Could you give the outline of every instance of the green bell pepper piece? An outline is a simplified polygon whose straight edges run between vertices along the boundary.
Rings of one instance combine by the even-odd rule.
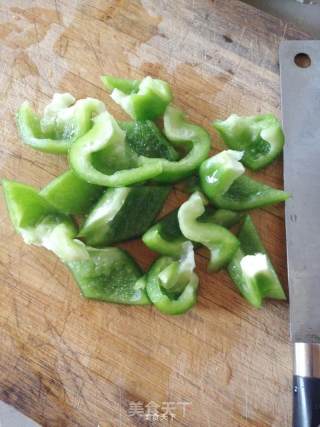
[[[244,213],[240,212],[235,212],[230,210],[224,209],[219,209],[209,207],[202,216],[198,218],[198,221],[206,223],[211,223],[219,225],[226,228],[230,228],[237,224],[243,219]]]
[[[163,218],[156,224],[146,231],[142,237],[142,240],[146,246],[152,250],[161,254],[173,257],[180,257],[183,250],[183,246],[187,240],[182,234],[179,226],[177,214],[179,209],[176,209]]]
[[[163,169],[162,173],[156,177],[156,181],[166,183],[176,182],[193,174],[207,157],[210,150],[211,140],[209,135],[202,127],[186,122],[184,113],[177,109],[171,106],[168,106],[164,115],[164,132],[169,141],[177,148],[188,149],[187,154],[178,161],[171,161],[164,159],[161,162]]]
[[[257,231],[249,215],[247,215],[239,234],[240,247],[232,260],[228,266],[228,271],[232,279],[240,292],[249,303],[256,307],[261,307],[264,298],[270,298],[282,300],[287,299],[280,282],[267,253],[261,241]]]
[[[206,160],[201,164],[199,173],[200,177],[201,186],[205,194],[212,200],[217,195],[224,194],[231,186],[235,180],[245,172],[244,166],[240,163],[243,153],[239,151],[229,150],[225,150]]]
[[[175,161],[158,158],[151,158],[136,154],[126,141],[125,134],[110,114],[105,112],[96,117],[92,129],[85,135],[72,144],[70,151],[70,163],[77,174],[83,179],[90,183],[111,187],[118,187],[130,185],[154,178],[159,182],[166,183],[176,182],[193,173],[207,156],[210,148],[210,137],[201,127],[187,123],[182,112],[170,106],[166,109],[164,117],[164,132],[173,145],[192,146],[189,151],[182,159]]]
[[[243,175],[236,179],[227,192],[223,194],[217,195],[213,198],[209,198],[216,207],[237,211],[241,211],[255,208],[259,208],[270,205],[282,202],[286,200],[290,197],[290,194],[281,190],[275,189],[250,178],[245,175]]]
[[[176,315],[184,313],[193,307],[196,302],[197,296],[197,290],[199,281],[198,277],[193,271],[195,266],[193,248],[191,242],[186,242],[184,247],[185,251],[178,263],[174,258],[164,256],[157,259],[150,269],[146,276],[147,286],[146,288],[149,298],[159,311],[166,314]]]
[[[92,126],[92,118],[106,109],[101,101],[91,98],[82,99],[75,102],[75,98],[66,92],[65,94],[55,94],[50,104],[46,106],[42,118],[35,114],[28,102],[24,102],[21,106],[17,114],[17,124],[20,135],[24,143],[38,150],[49,153],[58,154],[66,154],[71,144],[78,138],[86,133]]]
[[[133,93],[137,93],[139,91],[139,87],[141,82],[141,80],[133,80],[120,78],[109,75],[105,75],[100,77],[105,87],[108,91],[108,92],[112,92],[115,88],[119,90],[125,94],[129,95]]]
[[[67,264],[73,275],[84,297],[99,300],[115,303],[136,305],[149,304],[150,302],[145,290],[141,285],[141,279],[142,273],[140,268],[130,256],[125,251],[118,248],[109,248],[97,249],[88,247],[87,250],[89,255],[89,259],[81,261],[72,261]],[[137,281],[140,281],[140,286],[136,286]]]
[[[179,260],[173,262],[159,274],[159,277],[161,286],[171,294],[181,293],[190,280],[190,274],[193,274],[195,267],[195,262],[194,255],[193,246],[191,242],[187,241],[183,246],[183,250],[181,256]]]
[[[38,193],[36,189],[28,185],[13,181],[4,179],[2,183],[7,207],[10,218],[17,232],[20,233],[20,229],[32,228],[48,215],[58,213],[56,208],[41,196]]]
[[[239,241],[230,231],[220,225],[198,221],[205,211],[204,205],[206,201],[200,192],[196,192],[184,203],[180,206],[178,213],[178,220],[181,231],[186,238],[192,241],[200,243],[207,247],[210,252],[210,258],[208,268],[209,271],[216,271],[220,269],[229,262],[239,247]]]
[[[245,171],[239,160],[241,159],[241,152],[226,150],[210,158],[203,162],[200,168],[200,182],[202,190],[214,205],[221,208],[239,211],[261,207],[286,200],[290,195],[283,191],[275,189],[252,179],[247,176],[241,174]]]
[[[8,210],[11,220],[16,230],[23,238],[26,243],[44,247],[52,251],[64,261],[75,259],[87,259],[87,254],[83,243],[74,239],[77,233],[77,229],[72,221],[69,217],[62,215],[49,203],[32,187],[21,183],[7,180],[3,180],[2,183]]]
[[[85,297],[120,303],[133,304],[148,304],[149,300],[143,282],[136,283],[142,276],[141,270],[131,257],[123,250],[116,248],[95,249],[86,246],[80,241],[75,238],[77,234],[77,228],[68,216],[61,214],[42,197],[33,187],[12,181],[3,180],[3,186],[8,209],[11,220],[16,229],[22,236],[26,243],[42,246],[54,252],[71,270],[81,290]]]
[[[178,219],[178,209],[176,209],[163,218],[143,234],[142,239],[146,246],[150,249],[162,255],[165,255],[173,257],[178,257],[182,255],[183,247],[184,243],[188,241],[183,235],[180,229]],[[243,215],[241,213],[223,209],[207,209],[203,215],[197,219],[199,222],[210,223],[220,225],[224,227],[229,228],[238,223],[241,219]]]
[[[33,227],[19,230],[26,243],[43,247],[51,251],[61,259],[65,263],[72,261],[80,261],[88,259],[89,257],[87,249],[83,243],[75,238],[77,234],[77,229],[71,219],[63,215],[48,215],[39,223]]]
[[[213,125],[219,133],[227,146],[232,149],[244,151],[244,155],[242,161],[244,165],[253,170],[261,169],[271,163],[282,151],[284,143],[284,135],[279,121],[274,115],[270,114],[242,117],[232,114],[229,118],[223,121],[219,120],[215,121]]]
[[[126,141],[132,149],[139,155],[154,158],[164,158],[171,161],[177,160],[180,157],[174,148],[162,133],[155,123],[149,120],[144,121],[126,122],[119,122],[119,126],[126,131]]]
[[[111,98],[118,104],[135,120],[140,120],[155,119],[163,114],[167,106],[172,101],[172,95],[170,87],[167,82],[158,79],[154,79],[149,76],[140,81],[134,80],[128,80],[115,78],[111,76],[102,76],[101,78],[107,90],[111,91]]]
[[[90,183],[110,187],[118,187],[130,185],[141,182],[159,175],[163,169],[161,159],[152,159],[142,156],[138,156],[129,146],[125,140],[125,133],[119,126],[113,117],[108,112],[104,112],[93,119],[94,125],[86,134],[71,145],[69,156],[70,163],[76,174],[81,178]]]
[[[68,170],[53,180],[38,193],[59,211],[65,214],[70,214],[75,215],[88,213],[87,212],[97,200],[104,190],[104,187],[97,186],[86,182],[75,174],[73,170]]]
[[[138,186],[132,187],[109,188],[101,197],[97,204],[89,214],[85,222],[80,231],[79,235],[89,246],[97,246],[108,245],[140,236],[152,223],[162,207],[170,191],[170,187],[164,186]]]

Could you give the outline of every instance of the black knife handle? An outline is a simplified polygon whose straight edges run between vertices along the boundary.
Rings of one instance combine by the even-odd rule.
[[[294,350],[294,366],[293,389],[293,427],[320,427],[320,344],[295,343]]]
[[[315,378],[303,377],[299,376],[293,376],[293,427],[320,427],[320,378]]]

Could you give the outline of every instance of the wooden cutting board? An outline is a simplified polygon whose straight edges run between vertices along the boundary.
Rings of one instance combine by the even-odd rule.
[[[51,253],[39,248],[26,246],[11,227],[1,195],[0,267],[1,271],[0,310],[0,399],[13,405],[45,426],[158,426],[221,427],[286,427],[290,425],[291,390],[291,359],[288,335],[288,303],[267,302],[261,310],[252,309],[239,295],[225,272],[213,275],[206,272],[207,257],[205,251],[196,258],[201,285],[198,305],[182,317],[164,316],[151,307],[125,307],[89,301],[82,298],[67,269]],[[209,127],[213,119],[224,118],[231,113],[246,114],[270,112],[280,115],[279,93],[278,45],[282,38],[308,38],[289,25],[235,0],[174,0],[109,0],[33,0],[9,0],[1,3],[0,50],[1,129],[0,153],[1,177],[20,180],[40,188],[67,167],[65,158],[36,152],[22,145],[15,129],[15,111],[26,98],[40,110],[55,92],[69,91],[78,98],[89,96],[104,99],[110,111],[120,117],[125,117],[103,90],[99,77],[103,72],[135,79],[150,75],[169,81],[175,93],[175,103],[187,112],[191,120],[204,126],[212,132],[213,148],[221,147],[218,137]],[[254,212],[253,217],[282,281],[286,284],[286,268],[283,205]],[[256,175],[258,179],[276,187],[282,188],[282,160]],[[155,258],[140,242],[131,242],[127,247],[144,268]],[[144,415],[154,406],[164,415],[168,406],[175,418],[152,422]],[[181,203],[185,195],[176,189],[166,207],[167,211]]]

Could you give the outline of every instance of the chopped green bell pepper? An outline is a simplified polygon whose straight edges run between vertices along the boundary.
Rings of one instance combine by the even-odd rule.
[[[6,200],[7,206],[11,220],[16,230],[23,238],[26,243],[44,247],[52,251],[65,262],[74,259],[86,259],[88,255],[82,242],[78,241],[74,239],[77,233],[77,229],[69,217],[61,214],[36,191],[33,187],[13,181],[3,180],[2,183]]]
[[[31,187],[14,181],[3,180],[3,187],[10,217],[16,229],[22,236],[26,243],[44,247],[54,252],[71,270],[81,290],[85,297],[99,299],[107,301],[129,304],[149,304],[145,288],[142,283],[136,288],[136,283],[142,276],[141,270],[131,257],[123,250],[116,248],[95,249],[86,246],[80,241],[75,239],[77,232],[77,228],[70,218],[65,215],[61,214]]]
[[[166,109],[164,117],[164,130],[167,137],[174,145],[193,146],[190,150],[182,159],[175,161],[158,158],[151,158],[139,155],[131,149],[125,138],[125,134],[120,128],[118,124],[109,113],[105,112],[94,118],[94,124],[91,130],[72,144],[70,151],[70,163],[77,174],[83,179],[90,183],[112,187],[118,187],[130,185],[154,178],[159,182],[167,183],[176,182],[193,173],[207,156],[210,148],[210,137],[201,127],[187,123],[182,112],[170,106]]]
[[[245,171],[239,160],[243,157],[241,152],[230,150],[226,150],[202,162],[200,169],[200,182],[202,190],[213,204],[218,207],[238,211],[251,209],[277,203],[285,200],[290,196],[286,192],[272,188],[241,174]]]
[[[271,163],[282,151],[284,143],[284,135],[279,121],[274,115],[270,114],[242,117],[232,114],[229,118],[223,121],[219,120],[215,121],[213,125],[219,133],[227,146],[232,149],[244,151],[244,155],[242,161],[244,165],[253,170],[261,169]]]
[[[206,201],[200,192],[196,192],[184,203],[180,206],[178,213],[178,220],[181,231],[186,238],[192,241],[201,243],[209,249],[210,253],[210,258],[208,267],[209,271],[216,271],[220,269],[229,262],[239,247],[239,240],[229,231],[220,225],[199,221],[199,217],[201,217],[205,211],[204,205]]]
[[[217,195],[213,198],[208,197],[212,201],[214,205],[220,208],[233,210],[236,211],[241,211],[256,208],[260,208],[269,205],[275,204],[287,200],[290,196],[290,194],[281,190],[275,189],[250,178],[245,175],[243,175],[236,179],[227,192],[223,194]]]
[[[73,275],[84,297],[99,300],[115,303],[137,305],[146,304],[150,303],[149,299],[143,286],[136,286],[137,281],[141,282],[142,273],[140,268],[130,256],[124,251],[118,248],[109,248],[97,249],[88,247],[87,250],[89,255],[89,259],[81,261],[72,261],[67,264]]]
[[[79,235],[89,246],[97,246],[108,245],[140,236],[152,223],[162,207],[170,191],[170,187],[164,186],[138,186],[132,187],[109,188],[101,197],[97,204],[89,214],[85,222],[80,231]]]
[[[75,141],[71,146],[69,154],[70,163],[76,174],[88,183],[111,187],[118,187],[130,185],[141,182],[159,175],[163,169],[161,159],[152,159],[142,156],[138,156],[129,146],[125,140],[125,132],[121,130],[118,124],[108,112],[104,112],[93,119],[94,125],[86,134]]]
[[[217,195],[224,194],[231,186],[235,180],[245,172],[245,167],[240,163],[243,153],[239,151],[229,150],[225,150],[211,157],[203,162],[200,167],[200,173],[199,171],[201,185],[204,192],[211,200]]]
[[[176,209],[163,218],[143,234],[142,239],[146,246],[152,250],[161,254],[174,257],[178,257],[182,255],[183,247],[184,243],[188,241],[183,235],[180,229],[178,219],[178,209]],[[231,227],[239,222],[242,217],[242,213],[221,209],[207,209],[203,215],[197,219],[200,222],[217,224],[227,228]]]
[[[150,299],[159,311],[166,314],[176,315],[184,313],[195,305],[197,297],[197,291],[199,280],[197,275],[193,272],[195,265],[193,248],[190,242],[184,243],[184,252],[179,262],[173,258],[164,256],[157,259],[150,269],[146,276],[147,284],[147,292]]]
[[[210,252],[210,258],[208,268],[209,271],[217,271],[230,261],[230,260],[239,246],[238,239],[229,231],[220,225],[209,223],[205,223],[198,220],[205,211],[204,205],[206,202],[201,193],[197,192],[192,194],[188,200],[180,206],[178,213],[178,219],[181,232],[189,240],[200,243],[207,247]]]
[[[136,282],[141,276],[141,270],[134,261],[127,253],[120,249],[116,248],[106,248],[99,250],[85,246],[83,243],[73,238],[76,230],[71,228],[71,224],[60,222],[61,218],[46,217],[43,221],[27,234],[33,239],[28,242],[30,243],[42,246],[54,252],[69,268],[72,272],[83,294],[87,298],[91,298],[118,303],[129,304],[148,304],[149,302],[145,289],[140,286],[138,290],[135,287]]]
[[[141,82],[141,80],[137,80],[125,79],[116,77],[109,75],[105,75],[100,77],[105,87],[108,91],[108,92],[112,92],[115,88],[119,90],[125,94],[129,95],[133,93],[137,93],[139,91],[139,87]]]
[[[87,260],[89,257],[87,249],[83,243],[75,238],[77,234],[77,229],[71,219],[62,215],[50,215],[45,217],[42,221],[33,227],[20,230],[22,237],[27,244],[31,244],[43,247],[51,251],[60,258],[64,262]]]
[[[126,141],[129,145],[131,149],[135,151],[139,155],[154,158],[164,158],[171,161],[177,160],[180,157],[174,148],[162,133],[155,123],[149,120],[144,121],[126,122],[119,122],[119,126],[126,131]]]
[[[176,209],[163,218],[156,224],[146,231],[142,237],[142,240],[145,244],[150,249],[163,255],[167,255],[173,257],[180,257],[183,250],[183,246],[187,240],[182,234],[179,226],[177,212],[178,214],[178,209]]]
[[[149,76],[145,77],[142,81],[121,79],[110,76],[102,76],[101,78],[107,90],[111,91],[111,98],[118,104],[135,120],[140,120],[155,119],[163,114],[167,106],[172,101],[172,95],[170,87],[167,82],[158,79],[154,79]]]
[[[211,223],[219,225],[226,228],[230,228],[235,225],[239,223],[242,219],[244,215],[242,212],[235,212],[230,210],[224,209],[219,209],[208,207],[205,212],[202,216],[198,218],[198,221],[206,223]]]
[[[64,94],[55,94],[50,104],[47,105],[41,119],[33,111],[28,102],[24,102],[21,106],[17,114],[17,124],[20,135],[24,143],[38,150],[49,153],[60,154],[66,154],[71,144],[78,138],[86,133],[92,126],[92,118],[106,109],[104,105],[101,101],[91,98],[83,99],[76,101],[72,95],[66,93]]]
[[[4,179],[2,183],[7,207],[12,223],[19,234],[21,229],[30,228],[36,225],[49,214],[58,214],[57,209],[41,196],[38,193],[36,189],[28,185],[13,181]]]
[[[68,170],[53,180],[38,193],[59,211],[65,214],[70,214],[74,215],[87,213],[88,211],[97,200],[104,190],[104,187],[97,186],[86,182],[75,174],[73,170]]]
[[[232,279],[239,290],[244,297],[251,304],[256,307],[261,307],[264,298],[270,298],[282,300],[286,299],[286,297],[281,284],[263,245],[256,229],[249,215],[248,214],[239,233],[240,247],[232,260],[228,266],[228,271]]]
[[[210,150],[211,140],[209,135],[202,127],[186,122],[184,113],[177,109],[171,106],[168,106],[164,115],[164,133],[171,143],[177,148],[188,149],[187,153],[179,161],[171,161],[164,159],[161,162],[163,170],[161,174],[155,177],[158,182],[169,183],[176,182],[191,175],[192,173],[196,172],[200,165],[207,157]]]
[[[173,262],[159,274],[159,277],[161,286],[171,294],[174,293],[181,293],[190,280],[190,275],[194,270],[196,265],[195,264],[193,246],[191,242],[187,241],[183,246],[183,250],[181,256],[179,260]]]

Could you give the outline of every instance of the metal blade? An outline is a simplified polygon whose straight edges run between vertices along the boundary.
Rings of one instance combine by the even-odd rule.
[[[296,342],[320,342],[320,41],[283,41],[280,47],[280,62],[282,101],[283,122],[286,141],[284,152],[284,177],[286,190],[292,193],[292,197],[286,204],[286,229],[290,306],[291,338]],[[311,65],[306,68],[299,67],[294,61],[301,62],[306,65],[308,58],[300,54],[307,54],[311,60]]]
[[[24,415],[18,411],[13,407],[1,401],[0,402],[0,426],[3,427],[40,427],[40,425]]]

